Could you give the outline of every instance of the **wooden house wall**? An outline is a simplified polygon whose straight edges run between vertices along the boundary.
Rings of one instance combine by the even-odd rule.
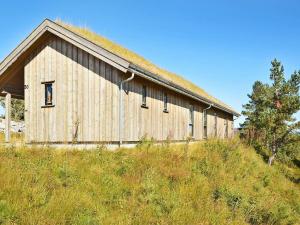
[[[70,143],[74,141],[87,143],[102,142],[117,142],[119,135],[119,85],[120,81],[130,76],[74,46],[58,37],[51,37],[46,43],[35,50],[27,60],[24,70],[25,77],[24,82],[28,87],[25,91],[25,106],[26,142],[34,142]],[[188,136],[189,104],[194,105],[194,138],[198,140],[202,139],[203,135],[202,111],[205,106],[167,89],[136,76],[131,82],[125,85],[124,98],[124,141],[138,141],[144,136],[152,137],[158,140],[183,140]],[[53,99],[54,107],[44,107],[45,88],[42,82],[53,81]],[[208,131],[209,137],[214,136],[214,111],[210,110],[208,114]],[[142,85],[147,86],[147,109],[141,107],[142,99]],[[218,120],[220,136],[224,135],[222,118],[226,117],[220,110]],[[168,113],[163,113],[163,95],[165,91],[168,95]]]
[[[189,104],[194,105],[194,139],[202,139],[202,108],[194,102],[167,89],[140,78],[136,78],[128,84],[128,93],[125,92],[125,124],[124,141],[137,141],[143,137],[143,136],[152,137],[157,140],[164,140],[168,139],[173,140],[185,140],[188,136],[189,110]],[[142,87],[146,85],[147,91],[147,108],[141,108],[142,98]],[[167,93],[168,99],[168,113],[164,113],[164,106],[163,99],[164,93]]]

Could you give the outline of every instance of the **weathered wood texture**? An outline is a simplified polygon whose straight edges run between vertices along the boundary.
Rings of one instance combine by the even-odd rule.
[[[29,85],[25,92],[26,142],[59,142],[63,143],[72,142],[118,142],[119,133],[119,83],[131,74],[126,74],[80,49],[57,37],[52,37],[32,53],[25,64],[25,85]],[[146,135],[157,140],[183,140],[188,136],[189,108],[190,103],[194,106],[194,138],[198,140],[202,139],[203,131],[202,111],[206,106],[136,76],[133,81],[125,85],[124,96],[124,141],[137,141]],[[208,137],[214,136],[214,112],[218,114],[218,137],[225,137],[224,123],[225,119],[229,121],[229,137],[232,133],[231,125],[233,116],[213,109],[208,112]],[[41,82],[53,81],[53,99],[54,107],[44,107],[45,87]],[[147,108],[142,108],[142,85],[147,85]],[[168,95],[168,113],[163,112],[164,108],[163,97],[165,91]]]

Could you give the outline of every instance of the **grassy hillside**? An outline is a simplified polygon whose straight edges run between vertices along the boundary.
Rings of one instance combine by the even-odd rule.
[[[299,168],[288,168],[280,164],[270,167],[252,149],[240,144],[239,140],[225,141],[211,140],[211,141],[193,144],[186,150],[184,145],[174,145],[153,146],[148,143],[142,143],[135,149],[128,150],[122,149],[115,152],[104,151],[101,147],[94,151],[71,151],[44,149],[32,149],[9,147],[0,149],[0,224],[240,224],[299,224],[300,210],[300,190],[295,181],[299,173]]]

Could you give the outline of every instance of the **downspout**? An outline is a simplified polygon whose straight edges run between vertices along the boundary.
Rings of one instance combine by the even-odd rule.
[[[131,76],[128,79],[121,81],[119,88],[119,120],[119,146],[121,146],[123,141],[123,127],[124,123],[123,110],[123,85],[128,82],[134,79],[135,74],[133,72]]]
[[[207,110],[209,110],[214,104],[211,103],[209,106],[210,107],[206,107],[208,108],[203,109],[203,113],[202,117],[203,117],[202,119],[203,123],[203,128],[202,126],[203,130],[203,136],[204,136],[204,116]],[[205,135],[207,136],[207,134]],[[206,138],[207,138],[208,137],[206,137]]]

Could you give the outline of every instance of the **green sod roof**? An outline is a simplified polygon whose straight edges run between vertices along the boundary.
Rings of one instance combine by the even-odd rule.
[[[85,27],[80,27],[72,25],[73,24],[66,23],[60,20],[56,20],[56,23],[84,38],[115,54],[123,58],[129,62],[138,66],[156,75],[174,83],[175,84],[209,100],[214,103],[219,105],[231,111],[236,112],[232,108],[221,101],[210,95],[205,91],[201,88],[189,81],[185,79],[181,76],[174,73],[168,71],[157,66],[148,60],[134,52],[120,45],[115,43],[108,39],[96,33]]]

